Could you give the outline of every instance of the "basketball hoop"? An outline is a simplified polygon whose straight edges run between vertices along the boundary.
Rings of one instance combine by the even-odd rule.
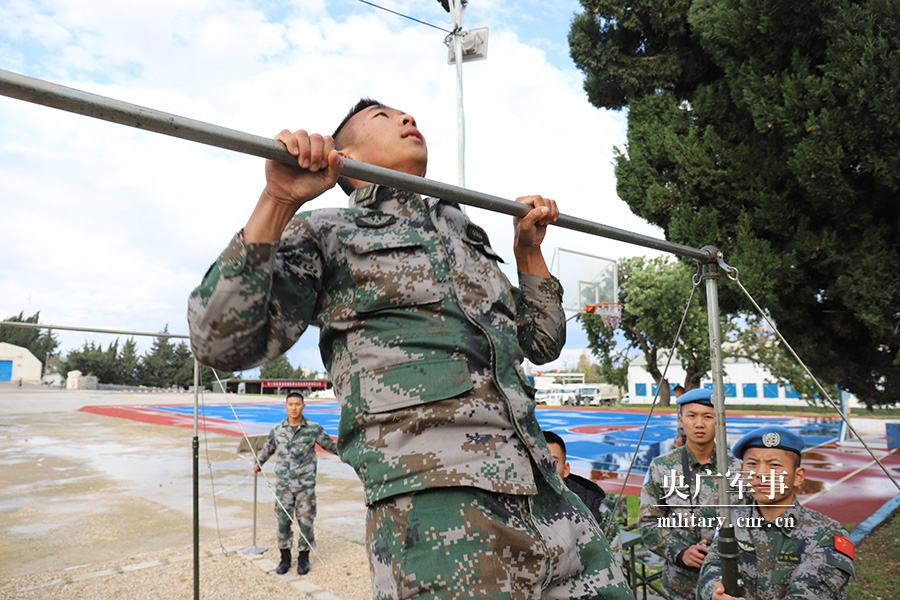
[[[622,319],[622,304],[615,302],[603,302],[599,303],[585,305],[585,312],[591,314],[595,314],[600,316],[605,326],[611,329],[617,328],[621,325]]]

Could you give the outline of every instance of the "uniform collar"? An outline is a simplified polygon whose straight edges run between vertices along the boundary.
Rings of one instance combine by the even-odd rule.
[[[689,449],[686,442],[682,447],[684,455],[687,457],[690,467],[695,468],[701,464],[698,460]],[[714,443],[713,450],[708,463],[705,463],[712,467],[716,467],[716,449]]]
[[[402,203],[409,202],[418,198],[418,194],[404,191],[377,184],[370,184],[356,189],[351,194],[348,201],[350,208],[374,208],[383,203],[393,200]],[[424,197],[425,203],[431,210],[437,203],[445,203],[459,208],[458,203],[445,201],[432,197]]]
[[[405,202],[417,197],[416,193],[407,192],[376,184],[371,184],[355,189],[351,194],[349,198],[349,208],[365,208],[374,207],[389,200],[395,200],[401,202]]]

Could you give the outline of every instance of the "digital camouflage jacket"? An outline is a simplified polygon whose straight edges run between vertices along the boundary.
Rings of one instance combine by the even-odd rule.
[[[277,481],[276,485],[295,489],[314,486],[317,468],[315,445],[319,444],[325,451],[336,454],[337,450],[336,444],[320,425],[303,417],[300,425],[292,427],[286,419],[274,426],[271,430],[257,457],[259,464],[263,464],[274,454],[277,458],[275,470]]]
[[[523,356],[540,365],[557,357],[565,341],[565,319],[561,304],[562,288],[555,279],[519,273],[519,288],[513,287],[498,267],[499,258],[486,235],[453,203],[372,185],[355,190],[348,209],[324,209],[299,214],[288,225],[279,244],[248,244],[237,234],[190,297],[188,317],[194,353],[203,364],[230,370],[250,368],[278,357],[295,343],[309,323],[319,327],[319,352],[332,377],[341,408],[338,447],[341,459],[353,466],[363,482],[368,503],[390,496],[433,487],[470,486],[501,493],[535,494],[534,463],[553,487],[561,486],[534,412],[533,391],[522,368]]]
[[[645,545],[664,559],[663,587],[670,596],[678,599],[693,600],[695,592],[699,570],[685,566],[677,561],[679,554],[688,547],[704,540],[711,544],[715,533],[718,499],[718,478],[706,474],[718,475],[715,450],[707,465],[700,465],[685,445],[654,459],[649,468],[640,496],[639,521],[640,532]],[[740,462],[729,454],[729,463],[724,471],[735,477],[740,473]],[[685,473],[683,454],[686,454],[689,473]]]
[[[745,600],[846,600],[849,577],[854,576],[852,543],[846,538],[847,532],[840,523],[811,509],[795,504],[773,522],[763,522],[756,504],[734,509],[735,534],[739,546],[738,569]],[[721,564],[714,543],[701,571],[697,598],[707,599],[711,597],[715,583],[721,579]]]

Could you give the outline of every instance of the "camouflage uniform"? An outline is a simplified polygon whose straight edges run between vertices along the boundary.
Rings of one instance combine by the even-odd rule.
[[[762,527],[738,527],[739,519],[750,517],[761,518],[756,504],[733,509],[735,532],[739,548],[738,567],[743,593],[747,600],[845,600],[849,578],[854,575],[853,559],[836,547],[852,554],[852,545],[843,537],[848,534],[840,523],[811,509],[796,504],[788,509],[774,522],[763,522]],[[697,598],[705,600],[711,598],[714,585],[722,578],[720,561],[714,545],[702,567]]]
[[[310,323],[320,327],[320,350],[342,408],[338,440],[339,456],[353,467],[362,480],[368,505],[422,490],[461,486],[500,494],[535,495],[542,476],[558,496],[563,488],[535,415],[533,391],[521,366],[524,355],[539,365],[557,357],[564,343],[565,323],[558,281],[520,272],[520,289],[512,287],[497,265],[499,259],[483,230],[472,224],[456,204],[371,184],[353,191],[348,209],[324,209],[296,216],[287,227],[279,244],[248,244],[238,233],[191,296],[189,311],[193,350],[200,361],[220,368],[246,369],[284,354]],[[625,580],[608,555],[597,560],[612,581]],[[379,558],[369,553],[374,566]]]
[[[319,424],[308,420],[304,417],[300,425],[291,426],[286,419],[272,428],[266,442],[257,456],[259,464],[263,465],[273,454],[277,454],[275,492],[279,501],[274,505],[277,519],[277,544],[280,549],[291,549],[293,538],[291,516],[297,521],[301,534],[298,544],[298,551],[308,550],[314,539],[313,523],[316,515],[316,504],[315,487],[317,464],[315,449],[317,443],[325,450],[331,453],[337,453],[336,443]]]
[[[662,585],[672,600],[693,600],[697,583],[698,569],[684,566],[677,562],[679,554],[688,547],[704,539],[711,543],[715,532],[715,526],[684,526],[693,519],[701,518],[708,524],[714,522],[717,516],[718,492],[718,478],[707,476],[707,469],[713,475],[719,474],[714,450],[708,465],[700,465],[686,445],[654,459],[649,468],[640,496],[639,522],[640,532],[645,545],[665,560]],[[740,462],[729,455],[729,463],[725,470],[734,476],[740,472]],[[659,518],[670,518],[675,520],[675,524],[665,527],[659,527]],[[684,473],[682,453],[687,453],[689,473]],[[701,474],[699,491],[696,487],[697,473]],[[673,472],[676,485],[673,490]]]
[[[618,564],[623,566],[623,550],[619,524],[618,520],[614,517],[612,512],[615,507],[615,495],[607,493],[594,482],[583,477],[570,473],[564,480],[565,485],[576,494],[589,510],[602,529]],[[624,506],[624,498],[621,506]]]

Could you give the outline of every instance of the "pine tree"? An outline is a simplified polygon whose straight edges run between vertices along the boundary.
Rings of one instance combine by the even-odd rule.
[[[662,227],[668,240],[695,246],[715,245],[740,272],[740,280],[760,304],[768,309],[782,332],[822,382],[836,382],[870,405],[898,402],[900,369],[900,166],[900,3],[893,0],[807,0],[700,0],[644,1],[583,0],[586,11],[574,20],[569,38],[572,57],[584,73],[589,100],[600,108],[628,108],[628,144],[616,156],[617,191],[636,214]],[[734,286],[721,285],[719,298],[726,313],[750,307]]]

